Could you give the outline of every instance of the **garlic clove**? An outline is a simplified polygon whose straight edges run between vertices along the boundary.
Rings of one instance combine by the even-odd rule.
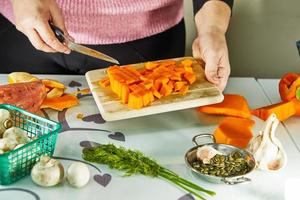
[[[86,164],[79,162],[74,162],[68,167],[67,172],[67,180],[68,182],[71,186],[79,188],[85,186],[89,181],[90,177],[90,173],[88,168]]]
[[[206,164],[210,163],[210,159],[214,157],[217,153],[218,154],[222,155],[222,153],[213,148],[213,147],[205,145],[206,146],[199,147],[197,150],[196,155],[198,160],[202,160],[203,163]]]

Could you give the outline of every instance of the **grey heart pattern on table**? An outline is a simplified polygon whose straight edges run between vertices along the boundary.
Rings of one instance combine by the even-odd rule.
[[[81,87],[82,85],[82,84],[76,81],[73,81],[73,80],[67,85],[70,87]]]
[[[125,135],[123,133],[119,132],[115,132],[110,134],[109,133],[108,137],[115,140],[121,141],[125,141]]]
[[[93,122],[97,124],[101,124],[105,123],[105,121],[100,114],[94,114],[92,115],[86,116],[81,119],[85,122]]]
[[[178,200],[195,200],[195,198],[190,194],[185,194],[185,195],[179,198]]]
[[[101,175],[98,174],[94,176],[94,179],[96,182],[104,187],[105,187],[111,182],[111,178],[112,178],[110,174],[107,174]]]
[[[96,147],[101,145],[101,144],[96,142],[90,141],[81,141],[80,144],[81,147],[86,148]]]

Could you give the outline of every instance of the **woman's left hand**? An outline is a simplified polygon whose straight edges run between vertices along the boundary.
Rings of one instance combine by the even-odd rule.
[[[207,80],[214,84],[222,91],[223,91],[226,86],[230,72],[230,66],[228,54],[228,50],[226,40],[224,33],[220,32],[216,30],[217,31],[212,31],[199,34],[197,38],[194,40],[192,48],[193,52],[193,56],[198,59],[202,59],[205,63],[205,73]]]

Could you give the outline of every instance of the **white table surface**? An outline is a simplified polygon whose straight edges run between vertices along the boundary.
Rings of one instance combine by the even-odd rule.
[[[59,134],[56,150],[54,155],[65,158],[61,160],[66,169],[70,161],[65,159],[72,159],[82,160],[81,155],[82,148],[79,144],[83,141],[93,141],[99,143],[111,143],[137,149],[154,158],[160,163],[184,177],[206,188],[211,189],[217,192],[216,196],[207,198],[218,200],[228,199],[251,200],[282,200],[287,193],[300,179],[300,154],[284,127],[280,125],[276,134],[286,149],[288,160],[287,167],[276,173],[270,173],[255,170],[249,177],[253,179],[251,183],[231,186],[212,184],[198,178],[187,169],[184,160],[184,153],[193,146],[191,139],[195,134],[212,132],[221,118],[197,113],[194,109],[185,110],[114,122],[103,122],[99,116],[98,111],[92,97],[88,96],[80,99],[80,105],[60,113],[52,111],[47,111],[51,119],[63,121],[68,121],[64,125],[65,131]],[[142,176],[122,177],[122,173],[109,169],[104,165],[93,164],[101,171],[89,166],[92,176],[87,186],[81,189],[73,189],[66,183],[50,188],[37,187],[31,180],[29,176],[9,186],[0,186],[0,200],[14,199],[30,200],[37,199],[46,200],[68,199],[77,200],[82,199],[97,200],[101,199],[110,200],[154,200],[188,200],[195,199],[171,184],[163,180],[150,178]],[[269,104],[269,100],[265,95],[259,84],[252,78],[231,78],[226,93],[237,93],[246,97],[251,107],[259,107]],[[71,87],[69,91],[87,87],[86,81],[83,76],[38,76],[60,80],[67,85],[72,81],[80,82],[82,86]],[[254,133],[258,132],[264,125],[260,119],[254,118],[256,122]],[[80,120],[75,117],[79,112],[85,115],[85,121]],[[0,83],[6,83],[6,75],[0,75]],[[93,179],[96,175],[98,182]],[[122,132],[117,134],[112,134],[116,132]]]
[[[271,104],[276,103],[277,103],[281,101],[280,94],[279,95],[278,85],[280,80],[278,79],[259,79],[258,81],[268,98]],[[300,152],[300,117],[298,116],[293,116],[283,122],[284,125],[288,133],[297,147],[299,152]]]

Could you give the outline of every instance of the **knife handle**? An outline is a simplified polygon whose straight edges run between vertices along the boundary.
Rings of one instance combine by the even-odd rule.
[[[57,39],[62,43],[64,43],[65,40],[63,31],[61,29],[54,25],[50,23],[49,23],[51,28],[53,31]]]

